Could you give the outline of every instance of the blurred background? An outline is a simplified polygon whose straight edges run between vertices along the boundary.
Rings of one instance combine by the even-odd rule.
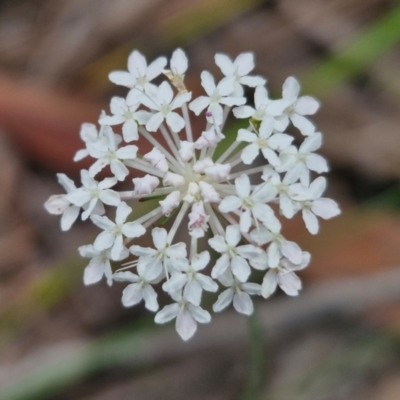
[[[194,400],[257,399],[280,400],[400,400],[400,4],[392,0],[12,0],[0,0],[0,400],[46,399],[51,400],[187,399]],[[331,164],[328,195],[340,203],[344,214],[323,224],[321,234],[311,238],[299,220],[287,221],[286,234],[314,255],[311,266],[300,274],[305,286],[300,298],[290,299],[277,292],[272,299],[257,302],[257,314],[249,320],[230,311],[214,317],[210,326],[200,326],[195,338],[184,344],[171,326],[156,326],[142,306],[125,310],[120,303],[122,284],[108,288],[105,282],[85,288],[81,279],[85,262],[77,257],[76,246],[92,242],[96,231],[89,225],[77,223],[66,235],[59,231],[59,219],[46,214],[42,204],[53,193],[62,193],[54,174],[61,171],[76,180],[83,165],[72,163],[72,156],[82,145],[78,135],[81,122],[96,122],[102,108],[107,110],[110,96],[127,92],[112,85],[107,78],[108,71],[126,68],[126,59],[132,49],[138,49],[151,60],[160,55],[169,56],[178,45],[189,55],[188,86],[199,94],[198,74],[204,69],[216,71],[212,58],[217,51],[234,57],[244,50],[256,53],[256,73],[266,76],[271,93],[279,98],[282,83],[290,74],[302,81],[302,93],[314,95],[323,103],[315,122],[326,138],[322,152]]]

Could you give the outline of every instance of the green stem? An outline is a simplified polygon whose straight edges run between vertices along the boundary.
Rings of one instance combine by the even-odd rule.
[[[265,349],[264,334],[260,318],[256,308],[255,308],[253,313],[249,318],[250,344],[250,359],[249,372],[246,386],[244,391],[243,400],[256,400],[261,399],[261,391],[264,386],[265,388],[264,382],[266,378],[266,364],[265,360],[266,354]]]

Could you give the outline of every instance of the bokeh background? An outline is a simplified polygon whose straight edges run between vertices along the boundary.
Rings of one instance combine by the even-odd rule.
[[[400,400],[400,4],[392,0],[4,0],[0,0],[0,400],[126,400],[234,399],[302,400]],[[91,241],[96,233],[89,225],[79,223],[67,234],[60,233],[58,218],[47,215],[42,206],[49,195],[61,192],[54,175],[61,171],[76,179],[82,166],[72,163],[73,153],[82,146],[78,135],[81,122],[96,122],[101,109],[108,109],[109,96],[125,93],[107,80],[108,71],[125,68],[127,56],[136,47],[150,59],[169,54],[179,45],[190,56],[189,87],[199,94],[198,74],[204,69],[216,71],[212,58],[217,51],[234,57],[244,50],[256,53],[257,73],[267,76],[270,92],[278,97],[285,77],[292,75],[301,80],[303,93],[314,95],[323,103],[315,121],[325,136],[323,152],[331,164],[329,195],[341,204],[343,215],[322,225],[322,234],[311,238],[299,220],[287,221],[286,233],[314,255],[312,265],[300,274],[305,286],[300,298],[290,299],[278,293],[267,301],[257,301],[257,313],[249,320],[230,311],[215,317],[209,326],[200,326],[195,338],[184,344],[171,326],[156,326],[142,306],[125,310],[119,302],[123,285],[83,287],[82,274],[86,262],[77,256],[76,247]]]

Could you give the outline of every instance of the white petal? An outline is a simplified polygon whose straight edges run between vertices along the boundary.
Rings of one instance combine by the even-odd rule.
[[[319,108],[319,102],[315,99],[309,96],[301,96],[297,101],[295,106],[295,110],[298,114],[303,115],[312,115],[316,113]]]
[[[202,292],[202,287],[197,281],[193,280],[187,283],[184,290],[184,295],[188,301],[195,305],[200,305]]]
[[[139,138],[137,126],[137,123],[131,119],[126,121],[122,127],[123,139],[124,137],[125,142],[128,142],[138,140]]]
[[[260,149],[259,149],[258,145],[254,144],[250,144],[250,145],[246,147],[242,150],[241,157],[242,160],[244,164],[248,165],[252,163],[259,154]],[[278,161],[279,163],[279,158]]]
[[[283,255],[289,259],[292,263],[296,264],[300,264],[302,260],[302,252],[301,248],[297,245],[297,243],[290,241],[285,241],[281,246],[281,251]]]
[[[135,50],[130,53],[130,54],[128,58],[128,70],[132,73],[134,73],[138,75],[142,76],[146,75],[147,65],[146,59],[139,51]]]
[[[250,194],[251,186],[250,181],[248,176],[244,174],[242,174],[242,175],[235,179],[235,187],[239,197],[241,198],[245,198],[249,196]]]
[[[91,200],[91,195],[89,191],[84,188],[79,188],[70,193],[68,193],[65,197],[69,202],[75,205],[80,207],[87,203]]]
[[[102,250],[110,248],[113,244],[115,239],[115,235],[109,232],[105,231],[99,234],[95,240],[94,245],[94,247],[98,250]]]
[[[324,219],[329,219],[336,216],[340,214],[340,210],[337,203],[334,201],[330,199],[326,198],[321,198],[314,201],[311,208],[314,214]]]
[[[155,78],[160,75],[162,71],[165,67],[167,63],[167,59],[164,57],[159,57],[150,64],[147,69],[146,75],[149,81],[153,80]]]
[[[176,320],[176,330],[181,337],[185,341],[189,339],[193,336],[197,329],[197,324],[192,315],[188,310],[184,310],[179,313]]]
[[[299,94],[300,90],[300,86],[297,80],[293,77],[288,77],[285,81],[283,85],[283,89],[282,94],[284,99],[293,102],[296,100]]]
[[[135,77],[128,72],[124,71],[112,71],[108,76],[110,81],[114,83],[115,84],[128,87],[132,87],[135,85],[136,79]]]
[[[272,242],[268,248],[267,251],[268,259],[268,263],[270,267],[271,268],[275,268],[278,266],[280,258],[280,254],[279,247],[275,242]]]
[[[136,222],[127,222],[129,223],[125,223],[122,227],[122,231],[125,236],[129,238],[134,238],[142,236],[146,231],[146,229],[140,224]]]
[[[264,277],[261,290],[261,293],[264,298],[268,298],[270,296],[275,292],[277,285],[277,278],[276,274],[273,270],[269,270]]]
[[[218,285],[213,279],[208,276],[199,273],[198,275],[197,273],[197,281],[200,283],[204,290],[211,292],[216,292],[218,289]]]
[[[256,141],[258,137],[257,136],[256,134],[251,132],[246,129],[239,129],[238,134],[236,140],[239,141],[243,141],[251,143]]]
[[[242,119],[249,118],[253,116],[255,112],[255,109],[249,106],[241,106],[233,109],[233,115],[237,118]]]
[[[90,285],[96,283],[101,280],[104,274],[106,266],[104,262],[103,262],[98,259],[92,259],[84,271],[84,284],[86,285]],[[111,268],[108,261],[108,266],[111,270]]]
[[[121,259],[122,254],[125,248],[123,242],[123,236],[120,234],[115,237],[115,240],[113,246],[112,246],[110,255],[112,260],[117,260]]]
[[[188,60],[185,53],[184,53],[182,49],[178,48],[173,53],[171,59],[170,66],[173,73],[176,70],[181,75],[185,73],[188,67]]]
[[[245,77],[241,77],[239,81],[242,85],[245,85],[250,87],[254,87],[258,86],[263,85],[266,83],[266,80],[263,78],[259,76],[243,76]]]
[[[166,118],[166,119],[168,126],[175,132],[180,132],[183,128],[185,125],[185,120],[178,114],[174,112],[169,112]]]
[[[264,105],[267,105],[270,101],[268,97],[268,93],[267,89],[263,86],[257,86],[255,90],[254,96],[254,100],[257,111],[258,110]]]
[[[264,158],[267,159],[270,164],[274,167],[276,167],[280,165],[281,164],[280,160],[277,155],[274,151],[268,148],[263,148],[262,151]]]
[[[129,171],[127,168],[121,161],[117,160],[112,160],[110,164],[110,167],[111,171],[119,181],[123,181],[129,173]]]
[[[134,283],[129,285],[123,290],[122,295],[122,304],[126,307],[130,307],[135,305],[139,303],[142,299],[143,298],[142,293],[142,289],[140,285],[136,283]]]
[[[245,233],[247,233],[249,230],[252,224],[252,219],[250,210],[246,209],[244,209],[240,215],[240,230]]]
[[[327,183],[325,177],[318,177],[310,184],[309,191],[311,192],[313,199],[317,199],[320,198],[324,191],[325,191]]]
[[[223,253],[227,251],[227,246],[224,238],[220,235],[216,235],[208,240],[209,245],[216,251],[220,253]]]
[[[288,272],[283,274],[279,274],[277,278],[278,282],[278,283],[281,288],[287,295],[292,296],[296,296],[298,295],[298,291],[300,290],[302,286],[301,281],[295,273],[291,272]]]
[[[237,278],[240,282],[246,282],[248,278],[250,275],[251,271],[250,267],[245,259],[241,257],[237,256],[231,260],[231,268],[232,272]]]
[[[158,305],[157,298],[157,294],[151,285],[147,285],[143,288],[142,292],[143,298],[145,302],[145,307],[149,310],[154,312],[158,310],[159,306]]]
[[[227,242],[229,246],[234,247],[238,244],[241,239],[241,234],[240,229],[238,225],[228,225],[226,229],[226,242]]]
[[[294,139],[292,136],[285,134],[280,134],[280,133],[272,135],[268,142],[271,148],[280,152],[285,149],[289,147]]]
[[[146,125],[146,129],[151,132],[153,132],[157,131],[162,122],[163,122],[164,118],[163,114],[160,112],[158,112],[152,116],[149,120]]]
[[[221,311],[227,307],[232,301],[234,293],[232,289],[230,288],[221,293],[218,297],[217,301],[213,304],[213,312],[217,312]]]
[[[216,88],[214,79],[212,75],[207,71],[203,71],[201,74],[201,83],[206,92],[208,96],[212,96],[213,93],[215,89]]]
[[[322,143],[322,134],[319,132],[317,132],[311,136],[307,137],[301,145],[299,149],[300,153],[308,153],[313,152],[317,150],[321,147]]]
[[[214,279],[218,278],[221,275],[227,270],[230,265],[230,261],[228,256],[227,254],[223,254],[216,262],[216,263],[212,270],[211,275]]]
[[[123,202],[121,202],[117,208],[116,211],[116,219],[115,219],[117,224],[123,224],[126,220],[126,219],[132,211],[132,208],[127,205],[127,203]]]
[[[159,228],[157,227],[152,230],[152,236],[153,242],[157,250],[161,250],[165,248],[167,244],[167,231],[163,228]]]
[[[309,136],[315,133],[315,126],[306,118],[300,115],[296,114],[292,114],[290,118],[294,126],[297,127],[304,136]]]
[[[317,234],[319,229],[319,225],[317,217],[310,210],[306,209],[302,211],[302,213],[303,219],[305,223],[306,227],[311,234]]]
[[[242,53],[238,55],[234,62],[234,64],[237,68],[237,72],[239,76],[243,76],[246,75],[254,69],[254,57],[253,53],[248,52],[246,53]]]
[[[104,125],[117,125],[125,122],[125,117],[121,115],[105,116],[107,115],[103,116],[99,119],[99,124]]]
[[[322,156],[315,154],[309,154],[306,159],[305,162],[308,168],[320,174],[326,172],[328,172],[329,168],[328,167],[327,162]]]
[[[193,100],[189,105],[189,109],[193,111],[196,115],[199,115],[205,108],[209,106],[210,102],[210,98],[209,97],[201,96]]]
[[[159,324],[162,324],[167,322],[177,317],[178,314],[180,310],[180,306],[178,303],[174,303],[164,307],[163,309],[156,314],[155,318],[155,322]]]
[[[109,205],[116,206],[120,203],[120,195],[116,192],[112,190],[108,189],[104,190],[102,190],[99,195],[100,200],[105,204]]]
[[[253,305],[252,301],[248,293],[241,291],[243,292],[237,293],[235,294],[233,298],[233,305],[236,310],[240,313],[247,315],[251,315],[253,311]]]
[[[96,215],[92,215],[94,216],[91,216],[91,219],[94,224],[104,230],[110,230],[114,228],[116,226],[115,225],[109,218],[101,216]]]
[[[229,57],[223,54],[216,54],[215,57],[215,61],[216,65],[220,68],[222,73],[226,76],[232,76],[235,72],[235,67],[233,63]]]
[[[219,205],[219,211],[224,213],[231,212],[235,210],[236,210],[242,206],[242,200],[236,196],[228,196],[223,199]]]
[[[260,295],[261,293],[261,285],[254,283],[243,283],[242,285],[242,289],[246,292],[251,295]]]
[[[180,273],[174,273],[170,279],[165,282],[162,287],[164,291],[171,293],[172,292],[176,292],[181,290],[187,282],[187,278],[186,274]]]
[[[190,304],[189,304],[188,308],[192,315],[195,320],[200,323],[207,323],[211,321],[211,317],[210,313],[198,306],[197,306]]]

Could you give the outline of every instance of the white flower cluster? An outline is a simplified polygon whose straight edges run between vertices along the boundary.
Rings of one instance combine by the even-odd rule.
[[[161,57],[149,64],[140,52],[134,50],[128,58],[128,71],[115,71],[108,76],[113,83],[130,88],[126,98],[113,97],[110,106],[111,115],[102,114],[99,120],[100,130],[94,124],[83,124],[80,134],[86,146],[75,155],[75,162],[89,156],[95,160],[89,169],[81,172],[81,187],[77,187],[66,175],[60,173],[57,178],[67,193],[50,197],[45,206],[51,214],[61,214],[61,230],[68,230],[81,213],[82,220],[89,219],[102,230],[93,243],[79,248],[81,256],[91,259],[84,273],[84,284],[94,284],[105,276],[109,285],[114,281],[129,282],[122,294],[122,305],[129,307],[144,301],[145,307],[156,314],[155,323],[164,323],[176,318],[176,330],[185,341],[195,333],[198,324],[211,321],[211,314],[201,307],[202,291],[215,292],[224,287],[213,306],[213,312],[219,312],[232,303],[237,312],[249,315],[254,311],[251,296],[269,297],[279,286],[287,295],[296,296],[301,288],[301,282],[295,272],[309,265],[310,254],[282,235],[278,214],[290,219],[300,211],[310,234],[317,234],[319,227],[318,218],[329,219],[341,213],[334,200],[321,197],[326,187],[326,178],[316,175],[329,171],[324,158],[314,152],[322,145],[322,136],[306,116],[315,114],[320,104],[310,96],[299,96],[300,88],[295,78],[290,77],[284,82],[281,100],[270,100],[263,77],[248,75],[254,68],[253,53],[242,53],[233,61],[224,54],[216,54],[215,61],[224,76],[217,84],[210,72],[202,71],[201,82],[206,94],[193,100],[184,83],[188,62],[184,52],[178,48],[173,54],[167,70],[168,59]],[[225,145],[224,125],[232,108],[233,117],[246,120],[247,129],[238,129],[237,136],[231,145]],[[146,199],[155,201],[155,209],[132,221],[132,206]],[[154,286],[162,283],[162,288],[174,301],[160,311]],[[204,131],[196,135],[192,133],[190,113],[205,116]],[[134,240],[150,230],[154,247],[144,247],[134,244]],[[112,187],[129,177],[133,180],[132,190],[118,192]],[[293,143],[294,137],[285,132],[291,123],[297,128],[299,138],[305,138],[298,148]],[[266,271],[262,284],[249,282],[253,270]],[[246,105],[244,86],[254,88],[254,105]],[[113,176],[99,181],[95,179],[106,166]],[[176,243],[177,233],[184,229],[190,241]],[[105,205],[115,207],[115,221],[105,215]],[[125,267],[113,272],[111,262],[125,260]],[[152,150],[143,155],[139,148],[147,140]],[[168,78],[158,86],[151,81],[163,74]],[[112,126],[122,125],[121,134],[114,133]],[[218,254],[215,262],[211,262],[210,249]]]

